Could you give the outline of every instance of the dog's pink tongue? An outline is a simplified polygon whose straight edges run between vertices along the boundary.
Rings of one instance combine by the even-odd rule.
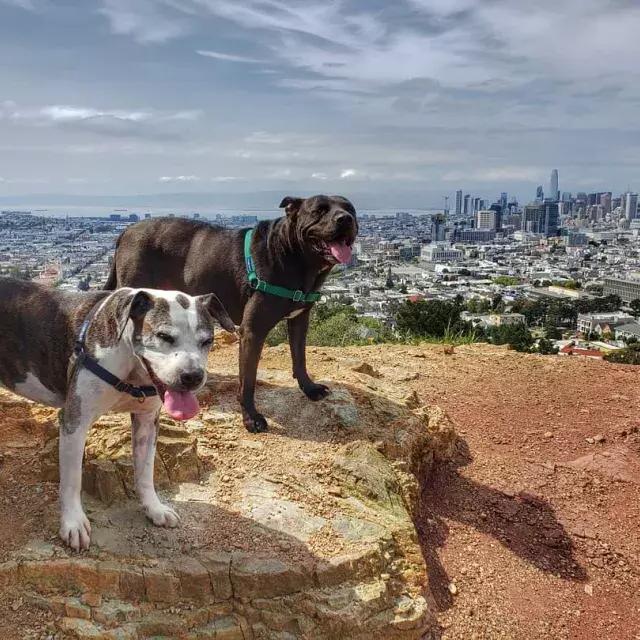
[[[352,248],[344,242],[333,242],[328,244],[331,253],[338,262],[344,264],[348,263],[351,259],[352,255]]]
[[[182,392],[170,390],[166,390],[164,394],[163,403],[168,414],[173,418],[177,420],[187,420],[194,417],[199,412],[199,404],[195,395],[190,392]]]

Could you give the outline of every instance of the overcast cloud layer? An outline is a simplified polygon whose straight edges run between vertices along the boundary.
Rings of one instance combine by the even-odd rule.
[[[528,200],[539,183],[547,185],[551,168],[559,168],[562,191],[639,188],[640,155],[640,5],[634,0],[393,0],[0,0],[0,198],[36,193],[95,195],[207,192],[227,194],[225,203],[244,202],[240,194],[334,192],[366,198],[365,206],[436,206],[457,188],[490,197],[503,190]]]

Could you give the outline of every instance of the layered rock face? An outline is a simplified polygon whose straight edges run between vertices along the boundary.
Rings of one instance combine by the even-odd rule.
[[[321,361],[333,394],[317,404],[306,399],[283,370],[263,368],[257,394],[258,405],[270,421],[271,432],[252,436],[243,428],[236,401],[235,347],[230,345],[215,354],[200,416],[181,425],[163,418],[156,462],[157,485],[163,498],[172,502],[182,519],[179,529],[159,529],[145,521],[134,497],[128,416],[115,415],[102,418],[89,435],[84,466],[85,505],[93,527],[92,546],[88,553],[72,554],[56,541],[57,507],[49,505],[42,530],[33,531],[28,542],[11,550],[10,559],[0,565],[0,587],[30,605],[50,610],[61,637],[104,638],[275,639],[417,640],[430,630],[434,616],[427,603],[427,576],[411,515],[417,499],[417,475],[427,473],[434,459],[451,457],[456,438],[448,418],[436,408],[424,406],[416,393],[407,393],[401,372],[381,372],[336,350],[317,349],[312,356]],[[57,480],[57,438],[53,429],[39,454],[43,484]]]

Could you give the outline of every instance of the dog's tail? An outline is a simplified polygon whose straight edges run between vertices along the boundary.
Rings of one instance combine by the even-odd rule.
[[[116,263],[115,254],[112,261],[112,262],[110,271],[106,282],[102,290],[115,290],[117,287],[117,282]]]
[[[117,239],[115,245],[115,249],[112,260],[110,271],[106,282],[103,288],[105,290],[115,290],[118,286],[117,270],[116,268],[119,245],[123,234],[120,234]]]

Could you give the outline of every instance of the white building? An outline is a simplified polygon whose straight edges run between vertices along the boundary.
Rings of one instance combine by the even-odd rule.
[[[476,214],[476,229],[481,230],[496,230],[497,226],[496,212],[492,210],[479,210]]]
[[[427,262],[433,263],[444,262],[455,262],[463,259],[464,253],[460,250],[445,244],[430,244],[421,248],[421,259]]]

